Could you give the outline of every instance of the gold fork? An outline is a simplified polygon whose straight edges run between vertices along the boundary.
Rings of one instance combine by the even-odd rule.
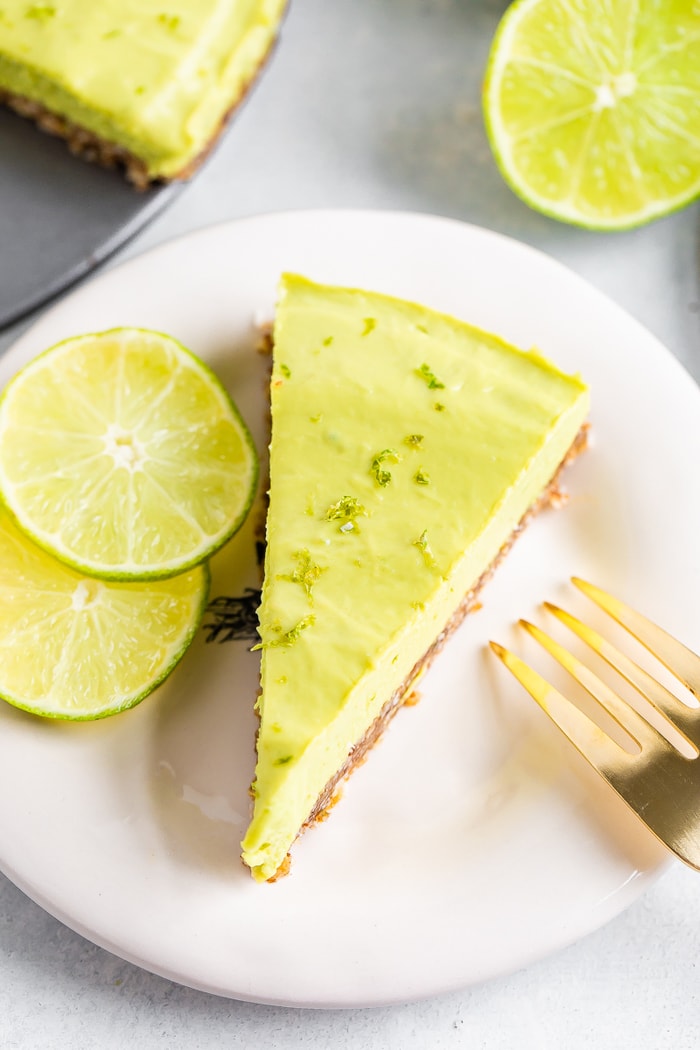
[[[651,704],[661,717],[658,724],[682,742],[684,754],[670,740],[571,653],[533,624],[523,620],[519,622],[557,660],[635,741],[639,751],[633,754],[615,741],[578,708],[513,653],[492,641],[491,648],[589,763],[605,779],[662,843],[685,863],[700,871],[700,709],[689,706],[642,668],[586,624],[547,601],[544,606],[598,654]],[[572,582],[661,661],[694,696],[700,698],[700,657],[648,619],[606,592],[574,576]]]

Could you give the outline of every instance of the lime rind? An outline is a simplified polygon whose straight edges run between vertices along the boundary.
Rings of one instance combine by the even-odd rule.
[[[39,547],[80,573],[114,581],[158,580],[178,575],[207,560],[235,535],[247,517],[257,490],[259,471],[258,457],[252,437],[231,396],[209,366],[172,337],[148,329],[119,328],[63,340],[37,356],[11,380],[0,398],[0,497],[17,524]],[[128,557],[120,556],[107,561],[86,555],[77,542],[65,543],[63,534],[40,527],[32,510],[21,498],[16,480],[9,477],[5,460],[10,443],[16,458],[20,425],[15,411],[18,395],[27,384],[36,389],[36,378],[51,360],[58,361],[61,354],[69,356],[86,344],[140,339],[162,344],[175,354],[179,365],[187,367],[218,406],[217,411],[228,436],[228,459],[225,439],[215,449],[220,458],[219,492],[212,486],[215,497],[225,485],[238,484],[236,508],[229,507],[222,523],[210,535],[205,535],[198,520],[192,522],[191,535],[195,536],[198,528],[201,540],[184,545],[185,553],[157,557],[151,564],[137,563]],[[78,460],[80,440],[92,437],[99,443],[105,432],[104,417],[82,398],[81,421],[75,432],[64,433],[63,462],[50,463],[51,447],[45,441],[43,455],[50,460],[33,491],[23,482],[31,498],[43,505],[52,487],[60,488],[73,442]],[[163,542],[162,534],[172,537],[167,520],[168,502],[164,497],[149,527],[157,542]],[[178,470],[182,476],[179,490],[186,495],[200,491],[202,480],[173,461],[173,479]],[[99,476],[95,485],[85,484],[83,495],[91,514],[106,483]],[[132,491],[136,483],[131,484],[115,497],[118,504],[131,500],[137,514],[142,512]],[[155,467],[150,473],[151,503],[158,497],[159,479]],[[92,515],[91,528],[100,520],[104,529],[112,528],[111,513]],[[188,516],[175,507],[170,519],[180,526]],[[66,533],[79,531],[80,525],[68,518],[63,526]],[[75,385],[68,382],[65,397],[75,397]],[[216,478],[218,463],[211,463],[209,478]],[[31,401],[35,413],[41,411],[33,391]],[[124,471],[111,470],[111,477],[122,475],[122,485],[126,479]],[[15,473],[23,477],[22,462],[14,465]],[[61,397],[60,387],[54,385],[56,397]],[[212,421],[201,419],[202,427]],[[165,517],[166,529],[159,529]],[[178,456],[176,449],[167,454]],[[192,419],[197,418],[195,404]]]
[[[3,556],[0,572],[0,698],[15,707],[49,719],[83,721],[102,719],[136,706],[168,678],[191,645],[206,610],[210,585],[209,565],[202,565],[177,578],[143,584],[124,584],[97,580],[74,572],[34,546],[5,513],[0,513],[0,546]]]
[[[650,197],[636,207],[611,212],[584,210],[571,201],[554,200],[537,191],[519,168],[514,159],[512,137],[502,118],[500,94],[505,75],[509,71],[515,42],[524,21],[550,0],[514,0],[502,18],[492,42],[483,87],[483,109],[486,131],[496,163],[505,181],[516,195],[532,208],[552,218],[591,230],[620,231],[637,228],[686,207],[700,196],[700,137],[687,135],[681,127],[679,134],[682,139],[688,139],[689,154],[683,159],[682,166],[690,172],[688,184],[678,193],[663,192]],[[586,109],[589,113],[596,107],[596,84],[578,71],[573,72],[563,63],[553,63],[549,72],[552,77],[568,73],[572,83],[588,87],[588,104],[582,108],[580,147],[585,151],[584,135],[591,135],[591,119],[585,120]],[[694,72],[697,84],[686,88],[681,82],[674,87],[691,99],[692,111],[700,113],[700,77]],[[700,39],[700,12],[684,12],[697,20],[697,32],[683,37],[683,43],[693,48]],[[577,17],[576,4],[559,5],[562,13],[575,24]],[[655,168],[671,169],[671,157],[662,166],[655,162]],[[638,8],[631,4],[627,13],[629,18],[633,18]],[[578,117],[573,110],[569,118],[573,123]],[[669,9],[667,20],[672,24],[673,12]],[[548,89],[550,96],[556,94],[549,83]],[[570,49],[567,57],[571,62],[573,53]],[[598,9],[598,18],[605,14]],[[661,45],[655,40],[657,50]]]

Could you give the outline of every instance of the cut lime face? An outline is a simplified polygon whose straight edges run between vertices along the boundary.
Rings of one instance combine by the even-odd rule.
[[[251,437],[230,397],[214,374],[176,340],[156,332],[125,328],[66,340],[33,360],[9,384],[0,402],[0,494],[22,529],[39,545],[63,562],[90,576],[126,580],[166,578],[204,561],[240,527],[250,508],[257,481],[257,458]]]
[[[507,183],[531,206],[562,221],[600,229],[620,229],[640,225],[685,205],[700,194],[700,5],[694,0],[565,0],[517,0],[504,15],[492,46],[484,92],[485,121],[495,156]]]
[[[201,566],[172,579],[139,583],[107,582],[80,574],[56,561],[29,541],[5,511],[0,511],[0,696],[13,705],[46,717],[78,720],[97,719],[131,708],[156,688],[178,663],[192,640],[205,609],[209,582],[208,568]]]

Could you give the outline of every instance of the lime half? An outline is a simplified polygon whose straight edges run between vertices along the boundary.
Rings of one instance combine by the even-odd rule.
[[[248,514],[257,481],[257,456],[249,433],[223,385],[203,363],[174,339],[156,332],[125,328],[66,340],[37,357],[10,382],[0,402],[0,494],[22,529],[39,545],[60,560],[86,574],[102,578],[128,580],[165,578],[204,561],[236,531]]]
[[[484,104],[487,129],[498,165],[512,189],[533,207],[560,220],[584,226],[611,230],[637,226],[681,207],[700,194],[700,4],[694,0],[518,0],[506,11],[494,40],[486,76]]]
[[[190,644],[206,607],[209,579],[208,568],[201,566],[172,579],[139,583],[122,583],[98,580],[80,574],[56,561],[28,540],[5,511],[0,511],[0,696],[13,705],[43,716],[77,720],[98,719],[133,706],[154,690],[173,669]]]

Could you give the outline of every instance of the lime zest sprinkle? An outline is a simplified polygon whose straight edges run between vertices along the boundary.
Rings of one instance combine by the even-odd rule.
[[[356,521],[358,516],[367,516],[367,512],[363,505],[354,497],[344,496],[329,507],[324,516],[326,521],[340,521],[339,531],[346,534],[360,531]]]
[[[435,564],[435,559],[427,537],[427,530],[424,530],[418,539],[414,540],[412,545],[418,548],[422,554],[426,565],[432,568]]]
[[[51,4],[33,4],[28,7],[25,12],[25,18],[34,19],[40,21],[45,21],[56,15],[56,8]]]
[[[181,20],[180,16],[164,13],[159,14],[157,19],[159,23],[165,26],[169,31],[174,32],[179,27]]]
[[[323,339],[322,344],[325,348],[326,347],[330,346],[333,342],[333,337],[334,336],[330,335]]]
[[[45,22],[54,17],[57,13],[54,5],[47,3],[37,3],[29,6],[25,12],[25,17],[29,19],[33,19],[41,22]]]
[[[445,384],[437,378],[427,363],[423,363],[419,368],[415,369],[415,373],[426,382],[429,389],[445,389]]]
[[[435,402],[433,407],[435,411],[440,412],[441,412],[445,411],[446,407],[443,403],[439,402]]]
[[[383,468],[382,463],[389,462],[397,463],[401,462],[401,457],[395,449],[388,448],[376,454],[373,458],[370,469],[370,473],[374,476],[375,480],[380,487],[384,487],[389,484],[392,478],[391,472]]]
[[[287,764],[293,760],[293,755],[286,755],[275,760],[273,764],[276,766],[281,766]]]
[[[420,434],[412,434],[404,437],[404,444],[411,448],[418,449],[422,449],[422,443],[424,439],[424,435]]]
[[[279,365],[279,369],[283,376],[288,379],[291,378],[291,370],[288,365],[282,363]]]
[[[250,651],[256,651],[264,648],[279,647],[290,647],[298,640],[303,631],[314,625],[316,617],[312,614],[304,617],[286,632],[280,633],[278,637],[268,641],[262,641],[252,647]],[[281,628],[273,628],[279,631]]]
[[[371,317],[364,318],[364,328],[362,332],[362,336],[365,337],[371,333],[375,329],[377,322],[375,318]]]
[[[420,468],[414,475],[413,479],[416,484],[425,486],[430,484],[430,476]]]
[[[312,605],[313,597],[312,591],[313,587],[323,572],[327,571],[327,567],[321,567],[313,562],[307,548],[294,552],[293,557],[297,561],[297,566],[292,573],[279,575],[277,578],[301,585]]]

